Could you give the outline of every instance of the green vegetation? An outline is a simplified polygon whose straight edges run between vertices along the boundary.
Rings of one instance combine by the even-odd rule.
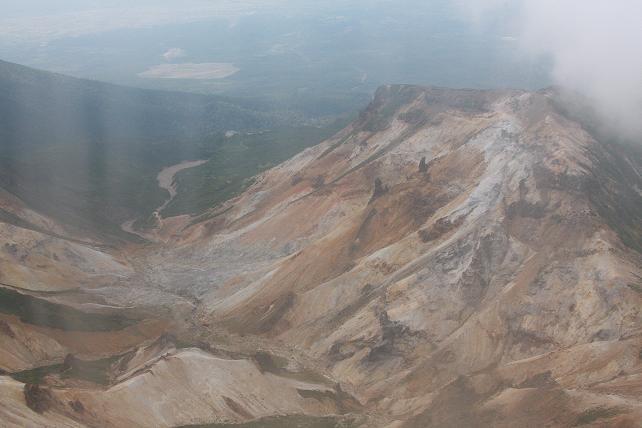
[[[177,176],[177,185],[178,195],[161,213],[164,217],[185,214],[197,214],[235,196],[253,183],[252,179],[255,175],[284,161],[306,148],[315,145],[329,137],[344,125],[345,121],[339,121],[323,128],[311,127],[283,128],[277,130],[245,135],[236,135],[230,138],[219,136],[209,139],[200,154],[201,158],[210,159],[207,163],[200,166],[182,171]]]
[[[593,171],[594,175],[588,181],[586,188],[587,193],[590,200],[607,223],[618,235],[624,244],[638,252],[642,251],[642,199],[635,189],[642,186],[642,181],[636,171],[636,167],[625,159],[631,160],[637,165],[642,164],[642,151],[638,148],[628,147],[621,143],[612,141],[604,143],[607,147],[608,155],[603,155],[592,153],[598,167]]]
[[[27,384],[42,384],[45,377],[51,374],[56,374],[62,373],[63,369],[63,364],[55,364],[51,365],[39,367],[14,373],[11,374],[11,377],[20,382]]]
[[[322,417],[295,415],[277,416],[264,418],[250,422],[235,424],[227,424],[223,423],[219,424],[193,425],[189,428],[348,428],[355,427],[356,423],[349,418],[328,416],[329,417]]]
[[[294,372],[287,369],[288,365],[288,359],[264,352],[259,352],[252,357],[261,371],[274,374],[279,376],[297,380],[304,382],[316,383],[320,384],[331,385],[328,378],[317,372],[307,369]]]
[[[204,95],[136,89],[77,79],[40,71],[0,61],[0,187],[14,194],[36,210],[52,217],[60,222],[109,241],[136,240],[140,238],[120,230],[121,223],[135,218],[145,219],[168,198],[167,192],[159,188],[156,178],[161,169],[187,160],[212,159],[206,166],[181,174],[180,188],[189,189],[165,210],[165,215],[199,212],[236,194],[248,185],[253,175],[290,157],[306,147],[316,144],[336,130],[337,124],[324,127],[298,126],[301,121],[247,101]],[[0,220],[14,223],[18,220],[3,213]],[[240,133],[229,139],[223,136],[229,129]]]
[[[576,422],[574,426],[580,426],[589,424],[601,419],[607,419],[615,416],[622,412],[619,408],[614,408],[596,407],[598,408],[589,409],[585,411],[579,415]]]
[[[121,356],[114,356],[102,359],[90,361],[86,361],[67,357],[71,360],[71,364],[57,364],[39,367],[10,374],[11,377],[26,384],[42,384],[45,377],[53,374],[58,375],[63,379],[72,379],[88,381],[100,385],[108,385],[110,380],[109,375],[109,370],[113,363],[117,361]]]
[[[638,172],[642,163],[642,151],[638,141],[619,138],[600,126],[601,122],[588,101],[576,94],[564,93],[553,99],[553,105],[561,114],[579,122],[606,150],[600,152],[590,151],[586,154],[591,157],[595,166],[590,177],[579,189],[585,191],[600,215],[617,234],[624,244],[638,252],[642,252],[642,198],[636,190],[642,187],[642,180]]]
[[[136,321],[119,315],[89,314],[65,305],[57,304],[35,297],[22,294],[6,288],[0,288],[0,313],[18,316],[22,322],[34,325],[69,331],[109,331],[120,330],[136,323]]]

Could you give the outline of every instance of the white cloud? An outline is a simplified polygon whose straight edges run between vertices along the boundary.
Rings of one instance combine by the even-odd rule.
[[[559,85],[578,91],[594,101],[596,108],[610,127],[618,130],[628,136],[642,136],[642,2],[638,0],[620,0],[607,2],[602,0],[517,0],[510,2],[506,0],[456,0],[465,15],[475,22],[481,23],[500,13],[505,13],[508,7],[514,8],[514,12],[509,15],[514,21],[511,26],[523,47],[524,51],[532,55],[548,55],[553,61],[553,79]]]
[[[171,62],[184,57],[186,56],[186,52],[183,49],[179,48],[170,48],[162,55],[165,60],[169,62]]]

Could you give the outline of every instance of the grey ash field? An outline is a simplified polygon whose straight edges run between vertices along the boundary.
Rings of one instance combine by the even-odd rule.
[[[97,199],[91,215],[104,215],[107,227],[83,210],[70,218],[57,209],[68,200],[80,205],[87,193],[62,185],[66,198],[38,203],[36,177],[3,172],[0,232],[0,420],[8,426],[89,427],[427,427],[602,426],[639,427],[642,416],[642,201],[641,154],[638,146],[611,141],[569,112],[568,98],[556,88],[536,92],[463,90],[390,84],[379,88],[372,102],[343,129],[312,128],[255,134],[246,126],[245,135],[220,139],[208,156],[169,157],[147,166],[145,182],[154,198],[140,210],[129,208],[118,189],[131,189],[126,183],[111,188],[110,197]],[[162,189],[151,190],[161,168],[194,159],[215,159],[176,175],[177,197],[151,220],[148,215],[168,197]],[[256,166],[264,142],[284,145],[277,155]],[[259,125],[266,116],[234,108],[230,114]],[[221,151],[239,162],[240,171],[232,172],[212,154]],[[120,221],[140,219],[134,234],[119,230]],[[191,141],[213,137],[208,131]],[[5,146],[5,156],[16,154]]]

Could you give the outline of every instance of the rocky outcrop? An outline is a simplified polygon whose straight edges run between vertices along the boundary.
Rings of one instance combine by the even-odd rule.
[[[337,413],[362,413],[372,427],[636,425],[642,416],[642,282],[642,257],[639,251],[642,190],[640,157],[629,150],[612,149],[556,108],[556,92],[485,91],[389,86],[380,89],[371,105],[354,122],[331,139],[258,176],[248,191],[190,222],[165,243],[124,251],[135,271],[121,295],[104,297],[149,307],[170,308],[176,301],[174,337],[153,341],[124,354],[112,367],[112,382],[106,389],[51,388],[55,405],[47,412],[94,426],[167,426],[229,421],[238,422],[284,414],[330,415]],[[16,257],[21,248],[8,250],[5,257]],[[188,335],[190,346],[179,345]]]
[[[247,192],[227,204],[215,220],[192,226],[185,234],[179,250],[150,255],[151,265],[165,264],[165,279],[179,273],[170,259],[192,260],[209,275],[198,276],[179,290],[201,296],[200,321],[220,325],[235,333],[259,335],[302,349],[387,421],[422,421],[420,426],[465,426],[467,420],[496,426],[525,411],[530,402],[523,394],[533,388],[543,393],[556,384],[550,400],[559,400],[559,426],[574,424],[590,407],[577,391],[593,396],[593,406],[610,406],[609,397],[581,379],[593,375],[597,384],[611,378],[594,373],[560,378],[552,364],[543,364],[535,377],[551,372],[549,384],[505,382],[503,370],[555,352],[562,361],[576,349],[600,342],[590,360],[601,361],[610,347],[623,346],[632,355],[640,349],[640,294],[630,286],[640,274],[640,255],[630,242],[638,240],[632,220],[641,221],[639,212],[614,228],[604,207],[640,203],[639,186],[613,176],[604,182],[603,159],[640,170],[639,161],[614,152],[553,107],[554,93],[460,91],[391,86],[380,89],[373,103],[356,122],[330,140],[263,174]],[[614,379],[638,376],[640,360],[622,359]],[[608,181],[617,194],[597,203],[593,188]],[[640,401],[627,401],[626,410],[610,417],[627,421],[640,410]],[[325,179],[323,189],[296,178],[322,175]],[[504,407],[492,410],[502,417],[484,417],[488,400]],[[469,419],[455,420],[446,415],[466,406]]]

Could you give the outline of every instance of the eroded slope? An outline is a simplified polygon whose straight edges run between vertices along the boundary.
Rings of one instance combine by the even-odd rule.
[[[329,140],[258,176],[248,191],[198,217],[165,218],[156,234],[164,243],[122,249],[126,271],[118,289],[111,283],[90,292],[113,304],[128,305],[146,314],[157,311],[168,325],[108,354],[119,359],[110,366],[108,385],[92,385],[52,375],[45,384],[48,412],[63,425],[70,420],[83,424],[159,426],[279,420],[280,415],[354,415],[336,422],[390,427],[636,425],[642,420],[642,259],[639,251],[642,209],[640,158],[602,143],[559,109],[556,90],[538,92],[453,90],[407,86],[381,87],[372,103],[355,122]],[[178,339],[158,338],[161,331],[171,331]],[[68,352],[51,346],[53,355]]]
[[[164,267],[147,271],[147,278],[168,291],[200,299],[198,322],[238,334],[256,336],[295,347],[317,361],[364,404],[408,426],[457,426],[478,419],[500,426],[526,410],[540,394],[557,398],[523,423],[550,419],[554,425],[572,425],[587,414],[631,424],[639,414],[640,332],[640,255],[631,243],[640,243],[640,213],[629,208],[640,204],[640,161],[611,150],[555,108],[555,91],[537,93],[462,91],[395,86],[383,88],[358,120],[334,138],[261,175],[253,188],[185,228],[173,245],[147,256],[147,265]],[[615,229],[608,212],[618,212],[619,202],[628,207]],[[627,384],[631,393],[612,397],[613,386]],[[468,419],[456,419],[465,407]],[[595,188],[608,188],[608,198]]]

